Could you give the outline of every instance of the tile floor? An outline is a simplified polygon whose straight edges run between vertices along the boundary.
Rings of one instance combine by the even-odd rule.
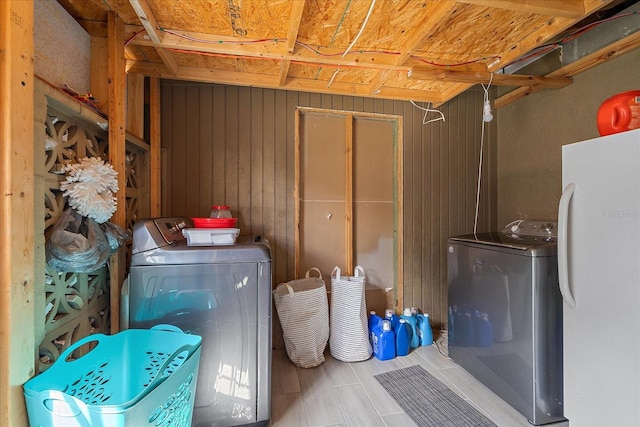
[[[374,376],[379,373],[416,365],[420,365],[501,427],[531,426],[527,419],[482,384],[457,364],[441,354],[437,345],[412,349],[409,355],[382,362],[374,358],[356,363],[344,363],[332,358],[327,351],[325,362],[318,367],[309,369],[297,368],[288,360],[285,349],[273,351],[271,427],[309,427],[332,426],[364,427],[383,426],[412,426],[416,425],[378,383]],[[553,427],[567,427],[568,422],[553,424]]]

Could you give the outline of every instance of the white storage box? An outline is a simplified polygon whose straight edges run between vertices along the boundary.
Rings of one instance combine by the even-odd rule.
[[[230,245],[235,244],[236,239],[239,234],[240,230],[236,228],[186,228],[182,230],[183,234],[187,239],[187,246],[200,246],[223,245]]]

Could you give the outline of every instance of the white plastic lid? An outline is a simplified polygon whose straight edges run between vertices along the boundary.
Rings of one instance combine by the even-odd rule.
[[[391,323],[387,320],[383,320],[382,323],[382,331],[391,331]]]
[[[408,307],[404,309],[403,314],[406,316],[411,316],[412,314],[411,308]]]
[[[390,318],[393,316],[394,312],[394,310],[392,309],[386,309],[385,312],[385,317]]]

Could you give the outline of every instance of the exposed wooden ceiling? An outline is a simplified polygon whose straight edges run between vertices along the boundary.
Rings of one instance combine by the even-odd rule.
[[[128,72],[165,78],[313,92],[420,101],[442,104],[477,83],[500,85],[521,87],[524,94],[543,88],[556,88],[571,84],[571,78],[561,74],[554,76],[534,76],[507,74],[493,74],[610,4],[613,0],[57,0],[93,36],[104,36],[108,10],[115,11],[125,24],[125,54]]]

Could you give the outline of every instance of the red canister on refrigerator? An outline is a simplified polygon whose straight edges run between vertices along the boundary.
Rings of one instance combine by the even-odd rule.
[[[597,119],[598,130],[601,136],[627,131],[633,129],[640,128],[640,90],[633,90],[614,95],[603,102],[598,110]]]

